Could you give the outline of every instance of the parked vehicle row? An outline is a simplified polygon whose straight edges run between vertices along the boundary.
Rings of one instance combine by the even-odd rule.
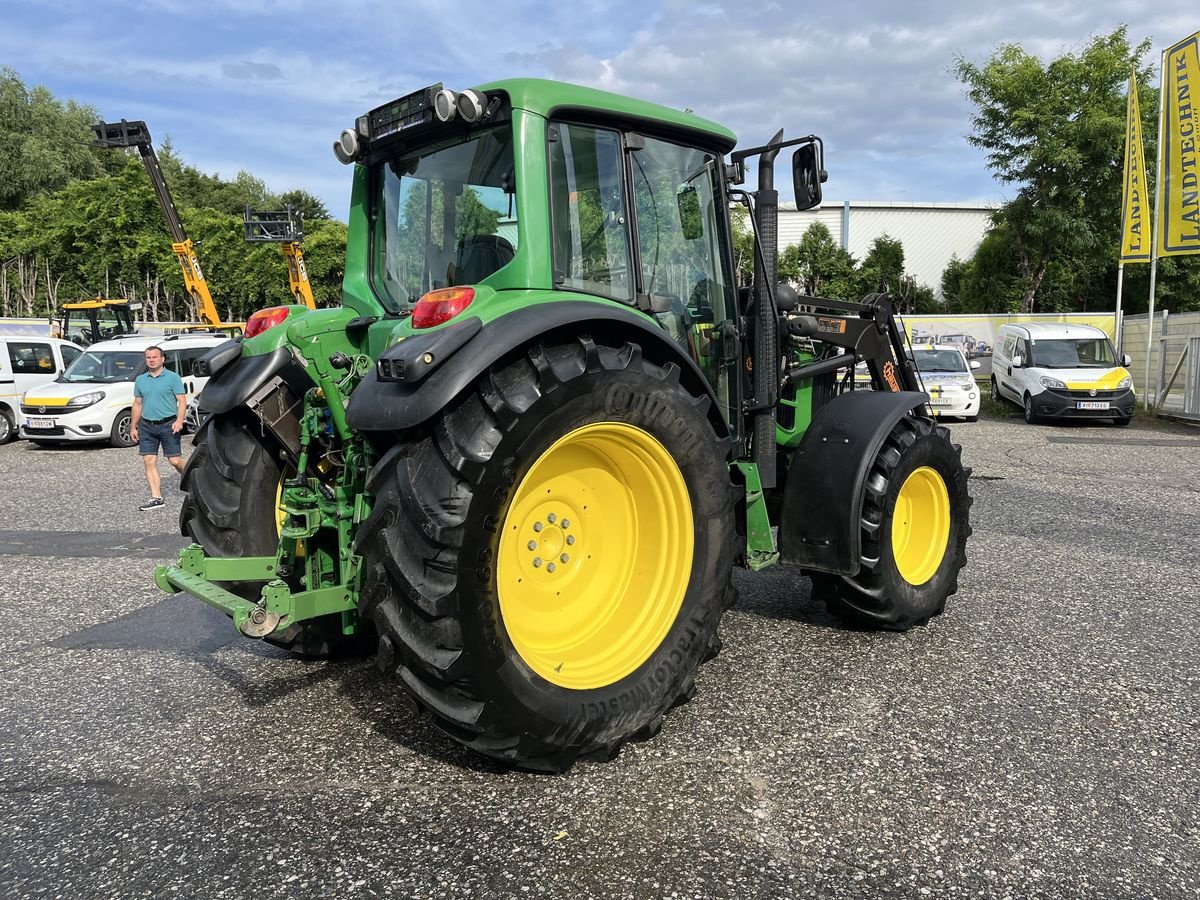
[[[0,364],[0,443],[13,438],[15,429],[20,436],[39,444],[106,441],[117,447],[132,446],[131,427],[135,377],[145,371],[144,350],[157,344],[164,352],[167,367],[181,376],[190,401],[196,396],[208,380],[193,373],[194,362],[227,337],[217,334],[183,334],[169,336],[134,335],[97,343],[84,350],[59,339],[0,338],[4,359],[11,367],[10,381],[6,383],[6,367]]]

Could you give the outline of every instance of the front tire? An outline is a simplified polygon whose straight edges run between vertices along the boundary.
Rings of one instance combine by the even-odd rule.
[[[4,410],[0,410],[0,445],[4,445],[15,439],[17,432],[15,424],[11,414]]]
[[[203,547],[206,554],[217,557],[254,556],[273,556],[278,550],[278,492],[284,474],[273,448],[268,445],[248,410],[238,410],[209,418],[196,434],[195,449],[186,462],[180,488],[187,492],[180,514],[181,532]],[[301,621],[263,639],[267,642],[302,656],[317,657],[362,652],[368,635],[343,635],[341,613]],[[226,588],[249,598],[257,598],[260,586],[253,581],[226,584]]]
[[[132,412],[127,409],[120,412],[115,419],[111,428],[109,442],[112,447],[121,448],[127,448],[133,446],[134,442],[131,435],[132,427]]]
[[[1023,411],[1024,419],[1027,424],[1034,425],[1040,422],[1040,417],[1035,414],[1032,396],[1027,393],[1024,398],[1023,407]]]
[[[359,608],[380,632],[380,666],[396,673],[418,705],[432,713],[435,724],[460,743],[512,765],[542,771],[564,771],[580,758],[611,759],[625,742],[655,735],[667,709],[692,697],[696,668],[718,651],[717,622],[732,600],[731,571],[735,546],[733,491],[726,459],[728,444],[718,438],[706,413],[708,404],[679,385],[679,367],[645,361],[638,346],[605,347],[584,338],[563,345],[533,346],[525,357],[488,373],[430,423],[403,436],[370,475],[375,508],[357,538],[367,571]]]
[[[877,455],[868,474],[860,517],[860,570],[855,576],[813,574],[814,596],[824,601],[832,613],[866,626],[901,631],[926,622],[943,611],[947,598],[958,591],[958,571],[966,564],[966,542],[971,532],[969,521],[970,498],[967,487],[968,473],[961,464],[961,447],[950,442],[949,430],[926,418],[906,416],[894,426]]]

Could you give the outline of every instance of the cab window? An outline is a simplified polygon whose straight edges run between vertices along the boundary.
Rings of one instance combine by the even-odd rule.
[[[60,352],[62,356],[64,369],[74,362],[81,354],[82,350],[76,346],[64,344],[60,346]]]
[[[593,127],[559,123],[550,130],[550,167],[554,280],[556,286],[632,302],[634,287],[630,264],[630,232],[625,207],[621,140],[617,132]]]

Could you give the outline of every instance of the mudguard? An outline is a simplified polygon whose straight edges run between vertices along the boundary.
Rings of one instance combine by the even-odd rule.
[[[233,358],[222,358],[221,351],[229,351],[223,343],[197,362],[209,361],[210,369],[214,373],[199,395],[199,402],[205,411],[214,414],[226,413],[240,405],[276,375],[282,375],[285,381],[297,381],[299,393],[303,394],[303,371],[295,364],[289,347],[284,345],[266,354]],[[223,363],[219,368],[210,366],[213,361]]]
[[[806,569],[850,576],[857,574],[860,568],[861,534],[859,518],[870,468],[892,427],[910,411],[929,402],[928,395],[917,392],[854,391],[831,400],[817,412],[789,466],[782,502],[780,532],[781,563]]]
[[[695,394],[710,397],[709,414],[720,436],[728,435],[728,426],[723,420],[713,390],[694,361],[667,333],[645,317],[620,305],[564,300],[524,307],[481,326],[465,342],[451,341],[441,345],[442,356],[432,371],[422,371],[420,377],[406,382],[380,380],[378,365],[366,376],[352,394],[347,409],[347,423],[353,428],[366,431],[391,431],[411,428],[428,420],[474,382],[489,366],[540,337],[588,334],[597,340],[639,343],[645,357],[663,365],[674,363],[680,368],[680,380]],[[391,348],[380,357],[409,355]],[[395,346],[421,340],[421,336],[413,336]]]

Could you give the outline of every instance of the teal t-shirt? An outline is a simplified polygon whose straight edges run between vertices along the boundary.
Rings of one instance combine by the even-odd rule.
[[[164,368],[156,378],[147,371],[135,378],[135,397],[143,399],[142,419],[156,420],[176,417],[178,413],[177,396],[186,394],[182,380],[176,373]]]

